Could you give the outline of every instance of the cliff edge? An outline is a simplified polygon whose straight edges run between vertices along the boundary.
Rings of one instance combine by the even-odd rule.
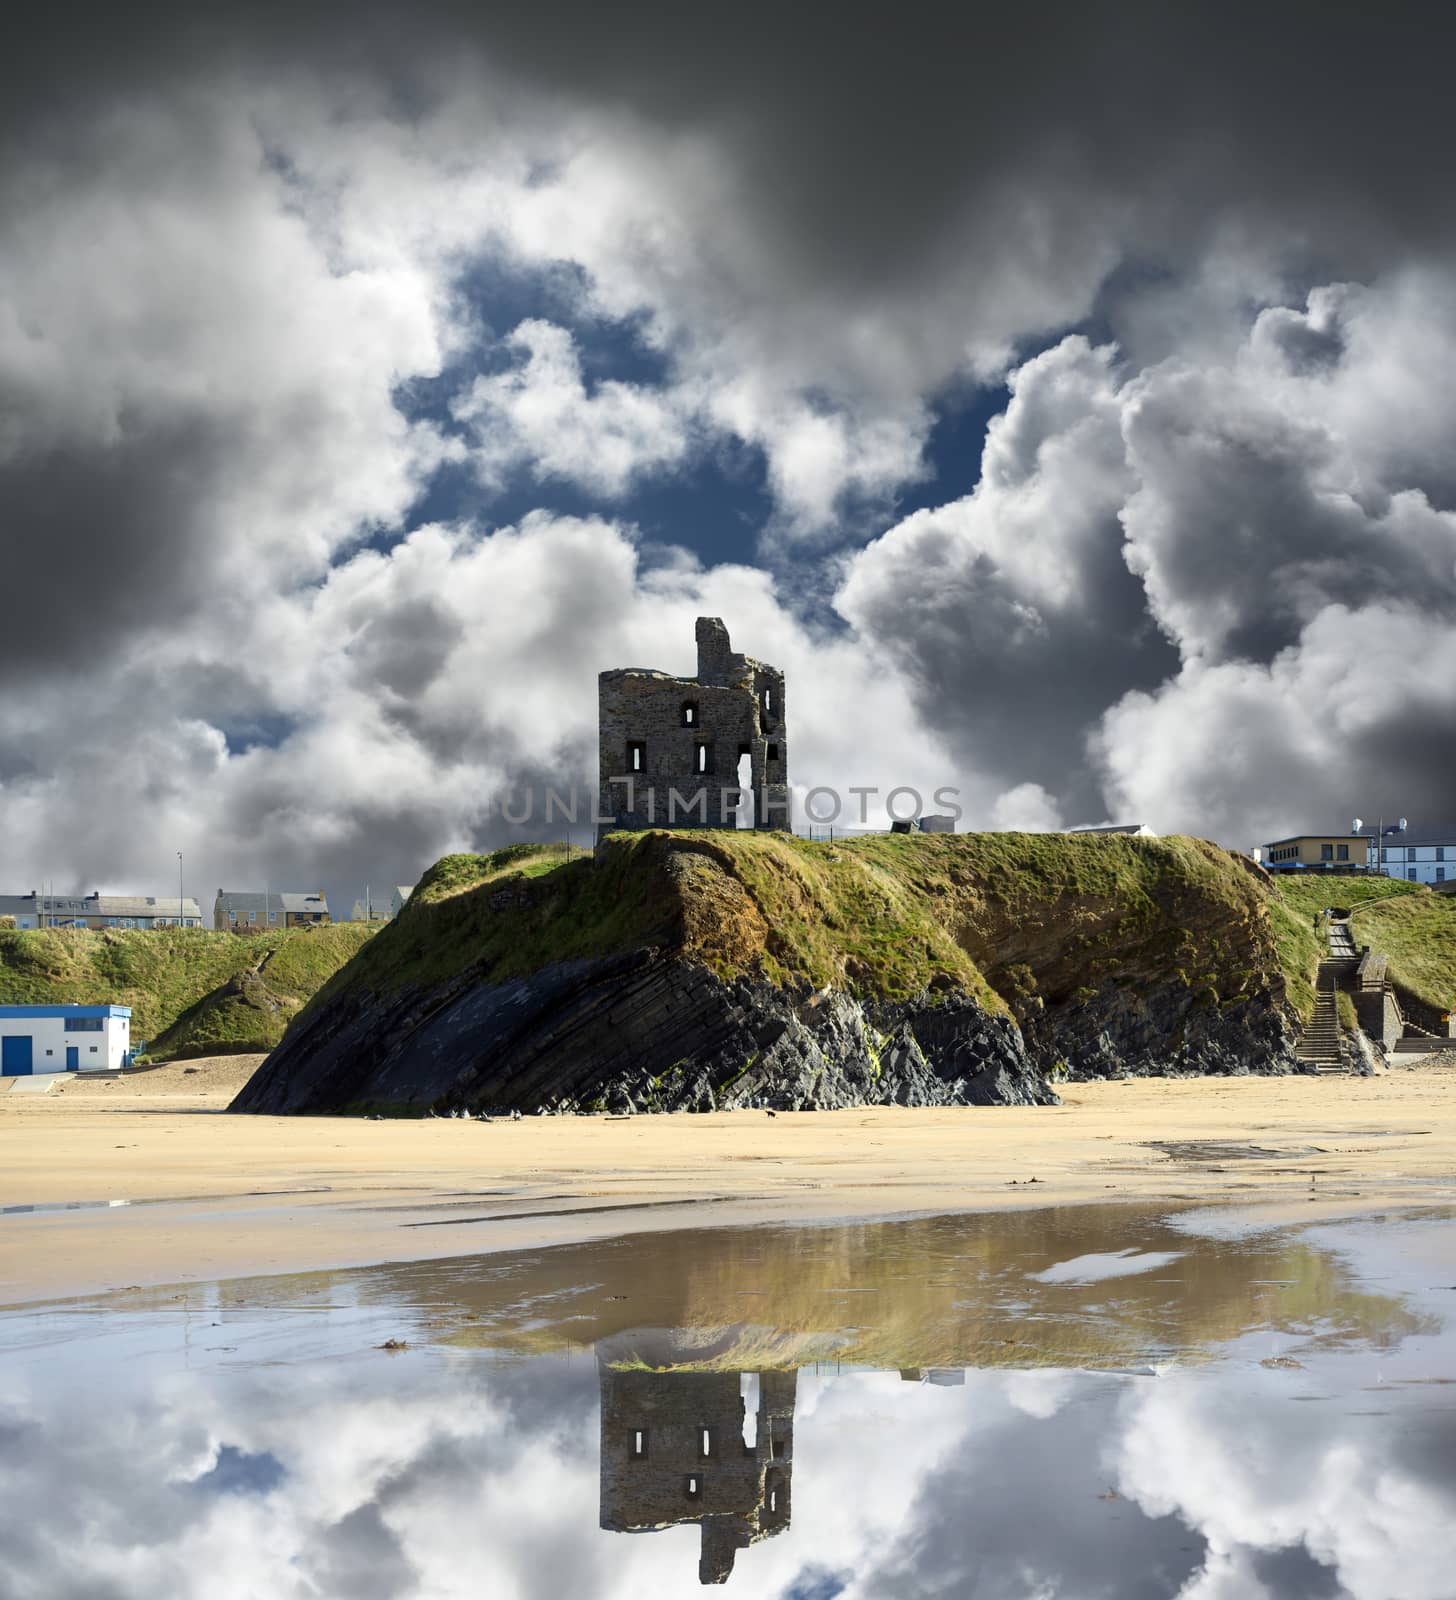
[[[827,845],[771,833],[662,831],[611,835],[593,858],[535,846],[444,859],[424,878],[401,917],[372,940],[306,1007],[232,1109],[259,1112],[482,1110],[698,1110],[747,1105],[811,1108],[874,1104],[1052,1103],[1055,1081],[1076,1076],[1290,1070],[1294,1004],[1280,956],[1282,907],[1251,864],[1199,839],[1027,834],[871,836]]]

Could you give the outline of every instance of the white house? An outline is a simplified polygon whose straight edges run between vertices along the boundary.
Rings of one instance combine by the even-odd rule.
[[[390,905],[390,915],[391,919],[398,917],[412,894],[413,886],[395,886],[392,895]]]
[[[1441,884],[1456,878],[1456,824],[1388,824],[1379,838],[1379,871],[1387,876],[1430,885]],[[1363,825],[1359,833],[1373,842],[1376,835],[1376,828]]]
[[[76,1006],[0,1006],[0,1076],[18,1076],[80,1070],[121,1070],[130,1054],[130,1007],[108,1005]]]

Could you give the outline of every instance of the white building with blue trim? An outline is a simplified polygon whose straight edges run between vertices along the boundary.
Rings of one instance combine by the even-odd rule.
[[[131,1055],[130,1025],[132,1008],[112,1005],[36,1006],[0,1005],[0,1076],[19,1076],[81,1070],[121,1070]]]

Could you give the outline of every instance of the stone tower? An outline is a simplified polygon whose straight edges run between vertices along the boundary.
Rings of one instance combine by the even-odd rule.
[[[737,828],[740,803],[747,803],[743,778],[752,794],[756,828],[790,827],[783,672],[734,650],[722,620],[703,617],[696,620],[698,672],[690,679],[646,668],[611,669],[599,675],[599,817],[612,817],[599,831],[656,827]]]
[[[699,1583],[711,1586],[728,1581],[738,1552],[789,1526],[796,1371],[769,1371],[757,1375],[757,1409],[750,1413],[744,1402],[742,1375],[737,1371],[667,1372],[615,1369],[598,1353],[601,1402],[600,1525],[606,1530],[639,1532],[691,1521],[700,1527]]]

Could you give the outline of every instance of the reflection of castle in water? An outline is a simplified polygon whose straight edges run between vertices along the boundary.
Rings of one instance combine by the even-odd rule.
[[[601,1406],[600,1524],[609,1531],[646,1531],[691,1521],[701,1525],[700,1581],[707,1585],[727,1582],[738,1550],[782,1531],[789,1524],[793,1426],[797,1372],[665,1372],[614,1369],[599,1359]]]

